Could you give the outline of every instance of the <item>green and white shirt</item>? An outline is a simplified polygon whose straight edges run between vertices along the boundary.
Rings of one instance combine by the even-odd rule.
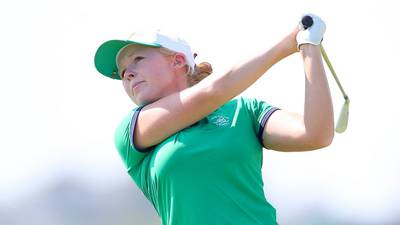
[[[136,120],[141,108],[134,109],[126,116],[116,130],[115,139],[116,146],[129,174],[147,198],[153,205],[161,219],[163,225],[273,225],[277,224],[275,209],[265,199],[263,188],[262,171],[263,149],[261,140],[263,128],[270,115],[278,109],[262,101],[239,97],[228,102],[198,122],[176,133],[154,147],[147,149],[140,149],[136,148],[132,139]]]

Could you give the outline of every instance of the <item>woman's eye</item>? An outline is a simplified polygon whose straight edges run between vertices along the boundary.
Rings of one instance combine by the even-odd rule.
[[[145,58],[141,56],[137,56],[139,57],[135,57],[134,62],[136,63]]]
[[[126,68],[124,70],[123,68],[119,74],[122,80],[124,78],[126,74],[125,75],[127,68],[131,64],[136,64],[140,61],[146,57],[141,56],[137,56],[132,59],[134,60],[129,62],[131,63],[128,62],[128,65],[124,67]],[[124,66],[119,66],[122,67]]]

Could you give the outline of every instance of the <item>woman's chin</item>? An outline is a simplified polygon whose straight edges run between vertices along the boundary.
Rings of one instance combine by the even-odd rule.
[[[136,105],[141,106],[146,105],[152,102],[151,100],[144,98],[140,98],[140,96],[135,96],[137,97],[131,98]]]

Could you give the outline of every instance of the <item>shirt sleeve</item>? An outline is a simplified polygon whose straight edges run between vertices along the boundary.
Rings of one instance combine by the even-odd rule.
[[[280,109],[269,104],[264,101],[253,98],[243,98],[243,100],[247,109],[250,113],[251,118],[252,116],[253,126],[258,139],[263,146],[263,132],[268,120],[273,113]]]
[[[128,171],[134,169],[141,163],[143,159],[147,154],[148,152],[152,150],[151,148],[145,149],[141,149],[136,147],[133,140],[136,122],[142,106],[131,111],[122,121],[116,129],[114,139],[115,145],[124,164]]]

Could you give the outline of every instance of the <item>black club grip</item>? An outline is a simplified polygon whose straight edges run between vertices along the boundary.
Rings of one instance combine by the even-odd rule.
[[[304,29],[307,29],[313,25],[313,21],[312,17],[307,15],[308,16],[304,16],[301,21],[302,25],[303,25]]]

